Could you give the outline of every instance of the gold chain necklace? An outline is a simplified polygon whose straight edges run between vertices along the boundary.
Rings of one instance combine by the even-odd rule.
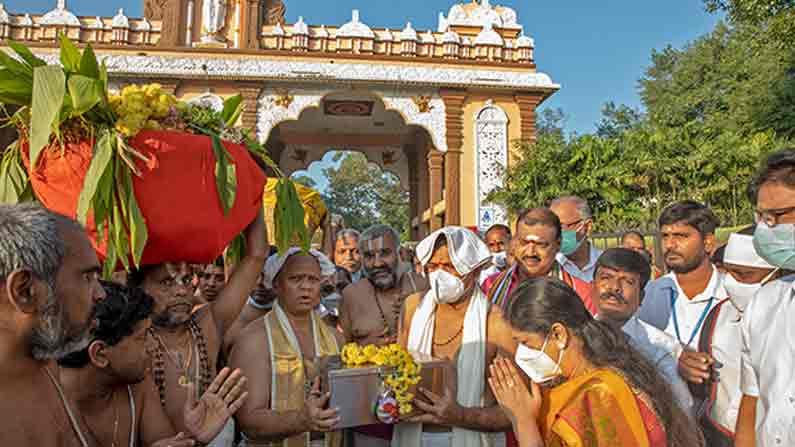
[[[189,338],[188,355],[187,361],[183,366],[181,359],[181,352],[178,352],[178,357],[173,354],[159,334],[153,332],[160,347],[166,353],[168,357],[176,367],[180,375],[178,379],[178,384],[183,387],[187,387],[191,382],[189,375],[189,370],[192,360],[192,356],[195,343],[193,332],[190,332],[191,337]]]

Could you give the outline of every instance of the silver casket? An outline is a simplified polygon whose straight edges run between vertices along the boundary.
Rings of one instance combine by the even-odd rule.
[[[386,367],[370,366],[351,368],[345,368],[339,355],[324,358],[320,360],[320,373],[323,392],[331,392],[329,408],[339,408],[341,422],[337,427],[341,429],[380,423],[375,414],[375,409],[379,398],[385,389],[384,378],[392,373],[392,368]],[[412,352],[412,356],[421,367],[421,379],[419,386],[441,395],[445,391],[447,361],[434,358],[428,355]]]

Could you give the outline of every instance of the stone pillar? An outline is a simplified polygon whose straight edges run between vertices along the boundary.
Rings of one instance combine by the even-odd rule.
[[[528,142],[536,142],[536,108],[544,97],[535,94],[519,93],[514,96],[517,105],[519,106],[521,122],[521,140]]]
[[[159,2],[152,0],[145,0],[144,5],[145,16],[150,20],[162,20],[160,37],[157,46],[164,47],[172,47],[183,46],[183,39],[187,28],[186,5],[185,0],[167,0]]]
[[[440,95],[445,104],[446,122],[446,137],[448,149],[445,158],[445,180],[446,198],[445,225],[461,225],[461,197],[460,160],[462,151],[463,135],[463,109],[467,94],[465,90],[457,89],[440,89]]]
[[[461,200],[460,187],[461,182],[460,175],[460,160],[462,152],[459,150],[448,150],[445,155],[444,168],[445,166],[445,225],[455,225],[457,226],[461,224]]]
[[[244,8],[241,29],[242,33],[241,42],[241,48],[248,49],[259,49],[260,45],[260,30],[261,4],[260,0],[240,0],[243,1]]]
[[[241,118],[241,123],[244,128],[254,130],[256,129],[257,119],[258,99],[262,88],[262,84],[243,84],[238,86],[238,89],[243,99],[244,109]]]
[[[404,145],[403,150],[409,167],[408,172],[409,178],[408,182],[409,186],[409,226],[410,224],[409,235],[412,240],[418,240],[418,228],[414,227],[413,222],[416,217],[421,215],[419,191],[419,170],[417,153],[415,145]]]
[[[436,204],[442,200],[442,186],[444,166],[444,154],[434,149],[430,149],[427,157],[429,174],[429,209],[431,214],[430,225],[430,231],[435,231],[443,226],[443,222],[435,214],[433,209]]]

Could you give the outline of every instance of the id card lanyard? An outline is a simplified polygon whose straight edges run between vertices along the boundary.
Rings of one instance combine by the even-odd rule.
[[[686,345],[690,346],[693,341],[700,330],[704,322],[712,307],[712,305],[715,299],[715,293],[720,284],[721,278],[718,278],[718,282],[712,292],[697,322],[690,335]],[[676,289],[671,289],[670,298],[671,309],[674,326],[677,338],[680,343],[685,344],[681,337],[675,303],[677,298],[677,293]]]

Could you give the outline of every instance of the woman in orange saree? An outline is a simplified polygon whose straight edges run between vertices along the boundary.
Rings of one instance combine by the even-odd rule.
[[[563,283],[549,278],[537,278],[526,281],[514,292],[511,305],[506,315],[513,329],[513,335],[519,346],[514,360],[524,375],[507,359],[497,359],[491,367],[490,385],[499,403],[512,420],[520,447],[699,447],[705,444],[696,425],[675,403],[667,383],[644,357],[631,348],[622,334],[592,317],[574,291]]]

